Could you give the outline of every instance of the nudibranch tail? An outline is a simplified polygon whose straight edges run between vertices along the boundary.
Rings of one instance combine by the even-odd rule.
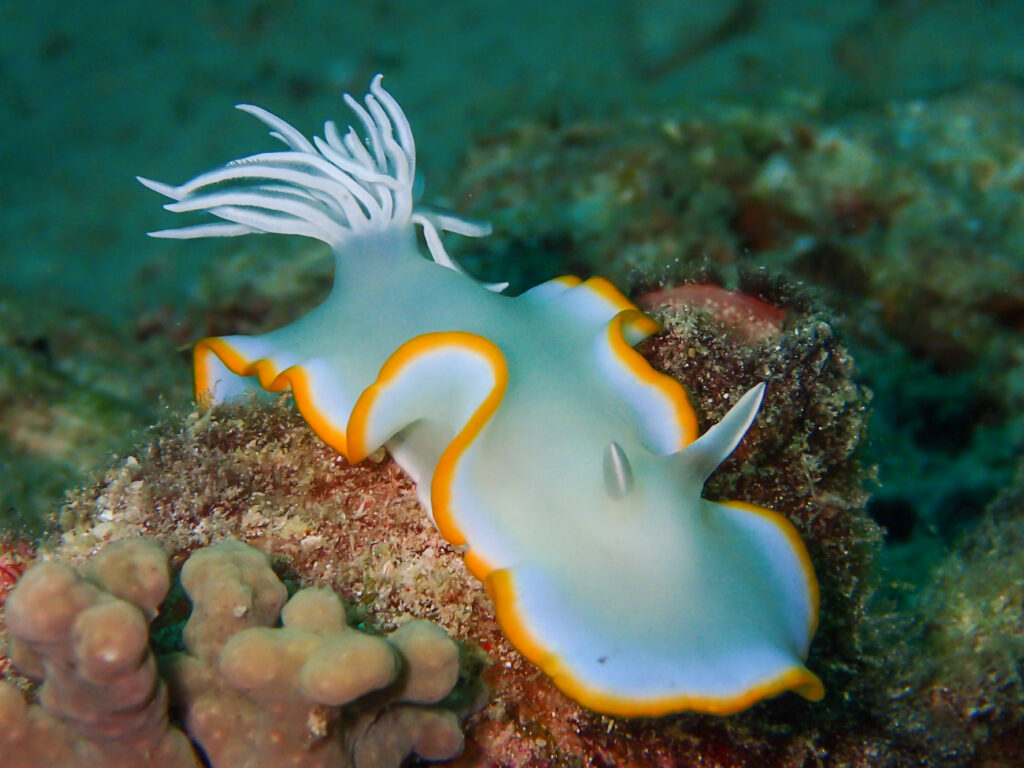
[[[580,704],[614,716],[655,716],[687,709],[727,715],[789,689],[813,700],[824,695],[820,680],[803,665],[817,623],[818,587],[808,553],[791,523],[776,512],[743,502],[712,502],[701,497],[704,481],[736,447],[756,417],[766,387],[761,383],[743,395],[718,423],[699,436],[696,415],[680,382],[654,370],[633,346],[661,328],[603,278],[559,277],[513,298],[496,295],[462,271],[443,250],[441,232],[483,236],[490,228],[414,205],[415,145],[405,114],[376,77],[362,103],[345,96],[361,130],[325,123],[324,138],[308,139],[286,122],[256,107],[242,107],[266,124],[287,149],[241,159],[178,186],[142,181],[173,201],[165,207],[174,212],[206,211],[224,221],[152,234],[184,238],[282,231],[328,242],[336,253],[334,287],[326,300],[295,323],[262,335],[208,338],[195,345],[196,396],[216,403],[240,395],[254,385],[273,392],[291,388],[299,410],[320,437],[355,462],[384,445],[416,483],[420,499],[446,539],[463,550],[468,571],[484,582],[506,637]],[[416,227],[421,227],[429,258],[417,246]]]
[[[705,444],[703,435],[678,456],[660,457],[634,449],[629,458],[630,488],[626,494],[608,493],[608,474],[618,474],[606,448],[604,495],[612,497],[609,516],[599,528],[600,495],[591,493],[586,508],[593,526],[563,532],[551,524],[541,532],[549,546],[532,561],[495,569],[483,574],[505,634],[567,694],[591,709],[624,717],[653,716],[688,709],[726,715],[746,708],[758,700],[791,690],[813,701],[823,697],[822,682],[802,664],[817,625],[818,587],[807,551],[791,523],[771,510],[740,502],[714,503],[695,496],[694,472],[680,472],[665,486],[659,462],[679,463],[695,446],[702,462],[709,456],[725,459],[748,428],[765,389],[760,384],[738,400]],[[589,554],[568,572],[560,570],[559,554],[573,549]],[[486,540],[467,525],[469,543]],[[553,571],[562,574],[555,584],[542,585]],[[500,561],[484,549],[484,562]]]

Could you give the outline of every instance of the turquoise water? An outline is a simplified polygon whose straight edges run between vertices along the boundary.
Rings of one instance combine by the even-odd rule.
[[[205,333],[252,332],[314,302],[329,270],[324,251],[266,238],[176,243],[145,238],[146,231],[180,224],[133,175],[174,183],[268,146],[264,127],[231,106],[257,103],[312,135],[326,119],[349,120],[339,95],[361,95],[377,71],[408,114],[416,133],[424,201],[472,209],[497,224],[492,249],[475,252],[485,266],[522,255],[521,275],[545,275],[571,269],[620,277],[639,293],[669,272],[693,275],[706,260],[732,280],[739,261],[804,288],[853,353],[857,383],[874,393],[860,453],[869,513],[887,532],[876,576],[901,606],[955,565],[979,527],[1019,519],[1023,495],[1024,315],[1024,2],[661,0],[571,2],[335,2],[213,1],[70,3],[0,3],[0,462],[0,531],[52,529],[63,493],[144,441],[142,429],[189,402],[188,346]],[[628,175],[658,149],[635,125],[654,126],[679,144],[685,170],[707,164],[709,185],[686,175],[686,203],[648,220],[619,193],[643,187]],[[678,243],[698,243],[635,269],[608,244],[649,246],[660,226]],[[268,251],[276,247],[301,268],[266,269]],[[820,203],[837,189],[858,192],[829,207]],[[551,197],[522,179],[549,179]],[[713,244],[742,245],[718,260]],[[629,232],[630,211],[645,232]]]
[[[261,145],[261,128],[229,108],[237,102],[250,101],[287,116],[305,131],[340,113],[339,93],[360,93],[374,73],[383,71],[421,136],[421,164],[433,193],[442,193],[457,160],[475,138],[520,119],[605,119],[668,107],[681,114],[715,101],[768,105],[790,90],[821,94],[838,108],[926,94],[981,78],[1019,75],[1021,51],[1010,33],[1021,20],[1016,3],[992,3],[987,14],[972,10],[966,22],[957,2],[673,2],[661,0],[586,3],[506,2],[278,2],[66,3],[4,3],[1,11],[0,172],[8,181],[0,191],[0,264],[8,288],[57,292],[63,303],[110,312],[133,312],[151,296],[166,301],[187,292],[206,256],[199,247],[172,255],[138,235],[162,222],[152,197],[131,182],[135,173],[174,181]]]

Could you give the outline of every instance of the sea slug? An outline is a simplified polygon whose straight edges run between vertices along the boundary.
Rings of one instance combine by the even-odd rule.
[[[617,716],[655,716],[688,709],[726,715],[789,689],[815,701],[823,696],[822,682],[803,665],[817,622],[817,583],[807,552],[793,526],[781,514],[743,502],[711,502],[700,497],[705,480],[740,442],[760,407],[764,384],[747,391],[720,422],[698,437],[695,414],[681,385],[651,368],[632,346],[660,328],[603,278],[559,277],[513,298],[468,276],[444,251],[440,232],[485,236],[489,227],[414,205],[415,148],[409,122],[377,75],[363,102],[344,97],[362,129],[341,133],[331,121],[312,142],[280,118],[254,106],[239,107],[267,124],[287,149],[244,157],[178,186],[139,180],[173,201],[164,207],[175,212],[207,211],[223,221],[151,233],[157,237],[188,238],[267,232],[309,236],[329,244],[335,256],[334,287],[327,300],[294,323],[265,335],[207,338],[195,346],[196,395],[217,402],[245,393],[254,378],[268,391],[292,389],[298,408],[319,436],[355,463],[384,445],[418,484],[420,498],[446,539],[463,551],[467,567],[485,583],[508,640],[570,696],[593,710]],[[419,226],[430,257],[416,243]]]

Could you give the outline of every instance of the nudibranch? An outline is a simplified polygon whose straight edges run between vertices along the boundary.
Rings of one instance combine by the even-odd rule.
[[[616,716],[657,716],[685,709],[726,715],[789,689],[815,701],[824,695],[821,681],[803,665],[817,622],[817,583],[808,554],[794,527],[781,514],[743,502],[711,502],[700,496],[705,480],[739,443],[760,408],[764,383],[743,394],[722,420],[698,437],[695,414],[680,383],[653,370],[633,347],[660,328],[603,278],[560,277],[511,298],[469,276],[446,254],[439,234],[486,235],[490,227],[414,205],[415,146],[409,122],[377,75],[363,102],[344,96],[362,129],[340,132],[333,121],[312,141],[281,119],[255,106],[238,107],[265,123],[287,148],[241,158],[177,186],[139,179],[145,186],[173,200],[164,207],[173,212],[207,211],[221,220],[150,234],[179,239],[269,232],[302,235],[326,242],[334,252],[334,286],[327,300],[291,325],[262,335],[208,338],[197,343],[194,355],[196,396],[218,402],[238,396],[256,383],[273,393],[290,387],[299,410],[319,436],[354,463],[384,446],[416,482],[420,498],[444,537],[463,552],[467,568],[486,585],[502,629],[513,646],[551,677],[557,687],[589,709]],[[430,258],[419,250],[420,230]]]

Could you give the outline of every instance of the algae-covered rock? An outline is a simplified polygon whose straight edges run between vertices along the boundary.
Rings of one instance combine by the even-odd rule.
[[[729,762],[746,755],[770,765],[810,754],[808,745],[830,743],[838,754],[854,753],[881,736],[866,729],[847,739],[837,725],[862,711],[846,705],[843,692],[859,687],[855,672],[865,666],[862,623],[871,586],[868,571],[879,534],[863,510],[862,476],[852,454],[862,431],[864,394],[850,379],[850,358],[821,318],[801,315],[762,339],[733,334],[709,313],[679,309],[662,312],[668,331],[643,347],[653,364],[687,384],[704,427],[721,416],[732,398],[757,381],[768,380],[769,397],[758,424],[711,484],[711,493],[761,503],[791,516],[807,542],[821,579],[825,616],[810,662],[837,691],[833,702],[815,706],[788,696],[727,719],[688,715],[646,721],[613,720],[587,711],[562,694],[510,646],[501,633],[484,587],[465,569],[459,552],[442,539],[416,500],[415,487],[385,455],[354,467],[319,441],[287,403],[250,401],[197,411],[184,419],[171,419],[101,482],[74,495],[64,509],[65,552],[92,548],[97,540],[146,531],[179,553],[224,537],[239,537],[283,558],[298,580],[332,583],[351,603],[353,617],[385,632],[407,624],[411,616],[433,619],[469,648],[491,690],[490,703],[467,723],[467,741],[473,759],[517,766],[568,765],[600,752],[621,765],[653,765],[653,759],[691,761],[715,748]]]
[[[934,578],[921,593],[912,610],[914,622],[904,644],[897,646],[893,687],[900,691],[893,699],[892,718],[904,724],[905,731],[927,744],[933,759],[983,766],[1016,765],[1024,753],[1024,675],[1024,558],[1024,464],[1020,466],[1014,482],[996,499],[976,526],[954,540],[950,554],[935,570]]]

